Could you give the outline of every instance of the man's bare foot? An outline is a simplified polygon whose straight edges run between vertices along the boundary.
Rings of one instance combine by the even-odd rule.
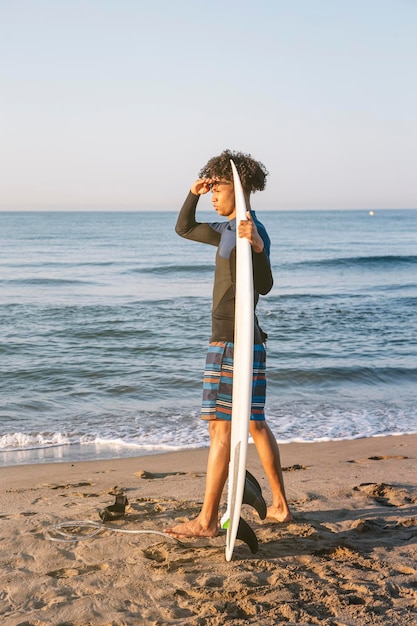
[[[164,532],[169,535],[179,539],[187,537],[214,537],[218,535],[218,527],[217,523],[207,527],[203,526],[198,516],[196,519],[167,528]]]
[[[276,507],[272,506],[267,509],[267,514],[266,519],[272,520],[276,522],[285,523],[291,522],[293,520],[293,516],[291,512],[287,509],[282,510]]]

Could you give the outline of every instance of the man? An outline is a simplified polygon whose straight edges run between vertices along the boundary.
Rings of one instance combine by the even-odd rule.
[[[209,160],[192,186],[178,217],[176,231],[180,236],[217,247],[213,295],[212,320],[212,332],[206,360],[201,418],[209,420],[210,448],[208,458],[205,495],[202,508],[197,518],[174,526],[165,531],[169,534],[176,537],[216,536],[219,530],[218,516],[221,497],[228,473],[230,449],[234,326],[236,235],[247,238],[251,242],[254,273],[255,308],[260,294],[265,295],[272,289],[273,281],[269,258],[270,241],[264,226],[259,222],[250,204],[250,194],[265,187],[267,172],[263,164],[244,153],[225,150],[222,154]],[[254,342],[254,377],[250,431],[270,485],[273,499],[266,516],[278,522],[289,522],[292,518],[285,495],[278,445],[265,420],[264,410],[266,381],[265,376],[265,333],[261,330],[255,315]],[[220,216],[226,217],[227,221],[212,223],[198,223],[195,217],[199,197],[211,191],[213,207]],[[236,225],[235,195],[230,159],[235,163],[241,180],[246,202],[248,219]]]

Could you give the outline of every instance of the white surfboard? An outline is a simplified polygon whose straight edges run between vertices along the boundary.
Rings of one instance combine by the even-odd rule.
[[[245,484],[247,455],[252,396],[254,334],[253,285],[252,252],[249,240],[236,235],[236,280],[235,313],[234,358],[233,385],[233,397],[231,427],[231,443],[228,486],[227,510],[222,519],[222,527],[227,528],[226,543],[226,561],[231,560],[239,527],[242,502]],[[231,161],[234,180],[236,211],[236,227],[243,220],[247,220],[246,211],[246,203],[240,179],[235,164]]]

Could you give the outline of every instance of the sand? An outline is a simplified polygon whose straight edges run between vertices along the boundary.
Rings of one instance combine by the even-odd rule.
[[[287,493],[295,521],[284,525],[260,521],[251,507],[244,506],[244,516],[258,534],[259,551],[253,556],[246,545],[238,540],[232,563],[224,560],[225,537],[186,540],[184,546],[163,534],[128,534],[105,530],[86,540],[58,542],[48,539],[47,529],[60,523],[81,520],[100,522],[98,512],[114,502],[113,487],[124,488],[129,501],[124,518],[108,523],[119,529],[162,531],[171,523],[191,518],[199,511],[204,490],[207,449],[119,460],[18,466],[0,469],[0,523],[1,535],[0,614],[4,626],[99,626],[188,624],[213,626],[222,624],[359,626],[380,625],[417,625],[417,508],[416,467],[417,435],[309,444],[288,444],[280,446]],[[250,446],[248,466],[261,483],[266,500],[271,496],[255,450]],[[62,532],[92,532],[88,529],[61,528]],[[48,536],[59,537],[53,529]]]

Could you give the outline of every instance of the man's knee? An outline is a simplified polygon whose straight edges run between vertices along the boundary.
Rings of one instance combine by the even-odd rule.
[[[255,436],[255,438],[258,433],[265,432],[267,429],[267,425],[265,420],[251,420],[250,422],[250,426],[249,430],[252,437]]]
[[[211,441],[215,441],[219,443],[223,443],[225,445],[230,445],[231,421],[221,420],[211,420],[209,423],[209,432]]]

